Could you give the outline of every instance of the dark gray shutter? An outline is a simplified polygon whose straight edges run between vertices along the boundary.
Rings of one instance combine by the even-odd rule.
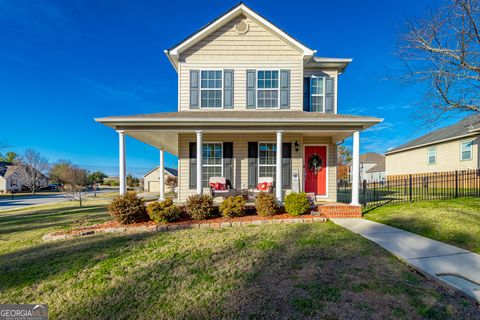
[[[290,107],[290,70],[280,70],[280,108],[283,109],[289,109]]]
[[[198,109],[199,107],[199,85],[200,87],[199,80],[199,70],[190,70],[190,109]]]
[[[282,176],[283,186],[281,186],[285,189],[291,189],[292,164],[292,144],[290,143],[283,143],[282,146]]]
[[[233,166],[233,143],[231,142],[223,142],[223,174],[227,181],[227,185],[230,185],[233,189],[233,179],[234,175]]]
[[[303,111],[310,111],[310,79],[309,77],[305,77],[303,83]]]
[[[334,90],[335,88],[334,77],[326,77],[325,80],[325,113],[334,113],[335,111],[334,102],[335,104],[335,94]]]
[[[191,189],[195,189],[197,184],[196,176],[197,172],[197,166],[196,168],[197,163],[196,154],[196,142],[190,142],[189,145],[189,188]]]
[[[246,73],[246,105],[247,109],[255,109],[256,107],[256,70],[247,70]]]
[[[248,187],[250,188],[254,188],[257,186],[258,176],[258,142],[248,142]]]
[[[233,93],[234,87],[234,70],[224,70],[224,108],[227,109],[232,109],[233,107],[233,97],[234,91]]]

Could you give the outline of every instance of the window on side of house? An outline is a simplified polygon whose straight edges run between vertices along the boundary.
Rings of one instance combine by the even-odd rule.
[[[223,74],[222,70],[201,70],[200,75],[200,108],[222,108],[223,104],[222,105],[223,87],[222,74]]]
[[[461,160],[470,160],[472,159],[473,147],[473,142],[471,141],[463,141],[465,142],[461,142]]]
[[[257,70],[257,108],[263,109],[270,108],[279,108],[279,70]]]
[[[310,101],[310,111],[315,112],[324,112],[325,98],[325,78],[323,77],[312,77],[310,80],[310,90],[311,94]]]
[[[436,164],[436,158],[437,154],[436,150],[437,151],[436,147],[431,147],[429,148],[428,149],[428,164]]]
[[[258,177],[273,177],[274,181],[276,177],[276,143],[259,143],[258,146],[259,150],[258,155]]]
[[[204,187],[208,187],[209,179],[212,177],[223,177],[223,144],[220,142],[216,143],[203,143],[202,148],[202,183]]]

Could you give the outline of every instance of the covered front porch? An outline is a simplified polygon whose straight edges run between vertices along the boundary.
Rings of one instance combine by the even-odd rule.
[[[161,173],[164,167],[164,153],[168,152],[178,157],[178,201],[183,203],[190,195],[210,193],[209,182],[212,177],[225,177],[232,189],[245,191],[255,189],[259,180],[264,177],[273,177],[273,192],[280,204],[283,200],[285,195],[291,192],[306,192],[314,195],[318,202],[336,202],[336,174],[337,144],[353,135],[353,173],[352,206],[358,204],[360,131],[380,121],[375,118],[319,114],[295,111],[234,111],[214,112],[198,111],[196,112],[181,112],[125,117],[115,117],[95,119],[117,130],[119,140],[120,194],[126,191],[125,177],[126,173],[125,134],[135,138],[159,149],[159,164]],[[165,198],[163,178],[160,174],[160,199]]]

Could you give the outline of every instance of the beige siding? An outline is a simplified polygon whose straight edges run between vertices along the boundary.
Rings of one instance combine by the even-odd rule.
[[[6,193],[7,192],[6,187],[6,180],[2,177],[0,177],[0,192]]]
[[[301,53],[269,31],[265,29],[258,23],[248,18],[240,17],[230,22],[180,55],[179,71],[179,110],[189,110],[189,77],[191,69],[234,69],[234,109],[246,109],[246,69],[288,69],[291,73],[290,110],[302,110],[303,91],[303,59]],[[250,26],[250,30],[245,34],[238,34],[234,29],[234,25],[243,18]]]
[[[233,187],[239,189],[248,187],[248,141],[275,142],[275,133],[267,134],[255,133],[257,134],[204,134],[203,139],[204,142],[212,141],[213,142],[221,141],[228,142],[233,142],[234,162],[234,181],[232,181]],[[302,139],[305,143],[314,144],[327,144],[329,148],[328,175],[328,197],[321,199],[327,201],[336,201],[336,145],[332,144],[330,138],[322,138],[306,137],[302,138],[301,134],[290,134],[286,133],[284,136],[284,142],[299,142],[300,146],[297,152],[292,145],[292,170],[297,170],[300,174],[300,190],[303,190],[303,152]],[[179,201],[184,201],[187,197],[196,193],[196,189],[189,189],[189,161],[188,156],[189,142],[195,142],[195,134],[181,134],[179,138],[179,148],[180,152],[179,157]],[[208,193],[208,189],[204,189],[204,193]]]
[[[154,192],[159,192],[159,167],[144,177],[144,189],[145,191]],[[172,191],[169,187],[165,187],[165,192],[170,192]],[[165,172],[164,174],[165,180],[170,174]]]
[[[437,159],[436,164],[429,165],[427,151],[430,146],[405,151],[389,155],[386,155],[386,172],[387,176],[407,174],[424,173],[438,172],[460,170],[471,169],[475,169],[479,168],[479,148],[478,148],[480,137],[474,139],[472,160],[460,160],[460,145],[461,141],[467,141],[473,139],[462,139],[438,144],[434,145],[436,148]]]

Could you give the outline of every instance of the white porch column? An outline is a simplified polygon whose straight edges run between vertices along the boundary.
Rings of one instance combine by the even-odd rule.
[[[201,195],[203,194],[202,177],[202,147],[203,131],[201,130],[197,130],[196,133],[196,151],[197,171],[197,178],[196,180],[197,194]]]
[[[160,193],[159,200],[165,200],[165,188],[164,169],[164,152],[163,148],[160,148],[159,151],[159,173]]]
[[[282,177],[282,151],[283,135],[283,131],[279,129],[276,133],[276,197],[278,202],[281,203],[283,199],[282,198],[282,188],[283,184]]]
[[[356,131],[353,135],[353,155],[352,182],[352,186],[351,205],[359,205],[359,188],[360,170],[359,172],[360,166],[360,132]]]
[[[122,195],[126,193],[126,160],[125,139],[125,131],[123,130],[116,130],[119,135],[119,191],[120,195]]]

